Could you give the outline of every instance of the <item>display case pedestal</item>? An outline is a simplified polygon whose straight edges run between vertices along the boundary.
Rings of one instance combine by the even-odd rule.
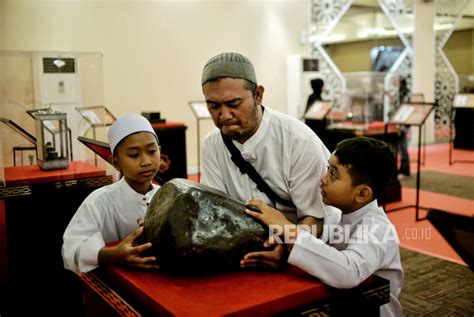
[[[397,153],[398,141],[399,137],[397,125],[387,125],[382,122],[376,122],[372,122],[368,124],[348,122],[342,122],[330,129],[326,129],[321,139],[331,153],[334,151],[337,143],[345,139],[360,136],[370,137],[384,141],[389,144],[394,149],[394,153]],[[401,201],[401,185],[398,179],[394,177],[385,192],[378,200],[379,204],[384,204],[392,202]]]
[[[216,316],[268,316],[280,314],[288,316],[345,316],[349,315],[378,316],[380,305],[390,302],[390,284],[388,280],[374,275],[352,289],[335,289],[324,284],[316,278],[292,266],[282,271],[259,271],[245,270],[229,272],[218,272],[203,274],[173,274],[157,271],[139,271],[122,267],[111,266],[90,272],[81,276],[85,286],[84,291],[85,311],[87,316]]]
[[[169,158],[169,166],[167,170],[162,171],[160,170],[157,174],[164,182],[176,178],[187,178],[186,140],[186,131],[187,127],[182,123],[169,123],[152,123],[152,126],[156,133],[159,139],[159,143],[161,147],[162,160],[164,160],[164,154],[168,160]]]
[[[82,309],[82,286],[77,276],[73,273],[64,269],[61,253],[62,239],[65,228],[81,203],[92,191],[112,182],[112,177],[106,175],[106,171],[92,165],[77,161],[71,161],[68,169],[48,171],[42,171],[37,165],[5,167],[5,187],[0,188],[0,253],[0,315],[13,315],[24,316],[41,315],[64,316],[80,316]]]

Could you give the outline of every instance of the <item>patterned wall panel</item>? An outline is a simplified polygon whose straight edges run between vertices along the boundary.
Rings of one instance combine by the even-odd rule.
[[[352,4],[352,0],[310,0],[310,5],[309,40],[311,44],[311,52],[312,56],[319,59],[320,67],[320,71],[323,75],[327,84],[328,91],[327,93],[329,98],[339,100],[345,89],[345,80],[339,69],[323,47],[324,39],[334,28]]]
[[[442,49],[453,32],[456,25],[459,21],[470,0],[434,0],[435,10],[435,25],[440,26],[436,32],[435,61],[436,59],[435,78],[435,100],[438,105],[435,112],[435,141],[441,141],[445,140],[449,137],[450,112],[451,106],[454,96],[458,90],[458,76],[444,53]],[[390,22],[397,32],[401,40],[404,44],[405,48],[399,58],[390,70],[407,78],[407,85],[410,90],[412,86],[411,77],[413,54],[413,47],[412,34],[406,30],[414,31],[413,18],[414,7],[413,0],[379,0],[379,4]]]
[[[387,74],[385,81],[385,85],[391,100],[389,113],[393,112],[399,104],[398,91],[394,91],[399,87],[390,87],[391,77],[397,75],[401,78],[405,78],[408,90],[411,91],[412,85],[411,75],[413,58],[413,44],[411,35],[407,30],[414,30],[414,25],[412,16],[413,10],[413,1],[405,0],[379,0],[379,4],[382,10],[393,27],[396,31],[401,41],[406,46]]]
[[[436,54],[435,58],[436,62],[435,79],[435,100],[438,105],[435,112],[435,137],[437,141],[444,141],[448,140],[449,136],[451,117],[451,108],[454,97],[459,88],[459,77],[443,51],[444,46],[448,40],[471,0],[435,0],[435,24],[442,28],[436,32]]]

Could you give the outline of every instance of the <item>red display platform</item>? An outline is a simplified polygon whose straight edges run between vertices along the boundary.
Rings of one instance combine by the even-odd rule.
[[[192,276],[188,275],[182,276],[154,271],[141,271],[118,267],[109,267],[102,270],[85,274],[81,277],[85,284],[85,307],[86,315],[96,315],[101,313],[114,311],[118,314],[132,315],[215,316],[265,316],[285,312],[293,312],[298,315],[304,313],[332,313],[350,308],[350,312],[378,312],[379,306],[389,301],[389,281],[373,276],[356,288],[349,290],[339,290],[326,286],[317,279],[293,267],[281,272],[257,271],[242,271]]]
[[[22,316],[41,315],[70,316],[70,311],[80,311],[82,307],[82,284],[75,274],[64,269],[61,253],[62,239],[65,228],[81,203],[91,192],[101,187],[112,183],[112,177],[106,175],[106,170],[82,161],[72,161],[67,169],[43,171],[37,165],[4,167],[5,186],[0,187],[0,315],[14,315]],[[29,292],[27,296],[28,305],[19,305],[15,304],[25,300],[25,284]],[[49,286],[49,292],[44,292],[45,284]]]
[[[165,123],[153,123],[151,124],[154,129],[161,129],[178,128],[186,128],[186,125],[182,123],[176,122],[169,122]]]
[[[152,123],[152,126],[158,136],[161,149],[161,162],[159,172],[156,174],[155,179],[158,183],[162,184],[174,178],[187,178],[186,145],[185,132],[187,127],[182,123],[169,122],[171,123]],[[111,154],[108,143],[83,137],[77,139],[106,161]]]
[[[107,172],[103,169],[82,161],[71,161],[67,169],[62,169],[46,171],[41,170],[38,165],[19,166],[5,167],[5,186],[8,187],[19,186],[43,183],[63,181],[81,179],[105,176]]]
[[[349,121],[344,121],[332,124],[328,128],[328,130],[336,130],[349,131],[355,135],[353,136],[369,136],[382,134],[387,133],[398,133],[399,130],[396,124],[386,124],[381,121],[375,121],[367,123],[360,123]]]

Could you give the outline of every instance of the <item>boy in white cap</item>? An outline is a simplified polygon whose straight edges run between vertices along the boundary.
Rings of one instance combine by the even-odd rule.
[[[140,115],[129,115],[120,118],[112,125],[108,133],[108,139],[112,154],[108,161],[123,175],[119,181],[96,190],[89,195],[80,206],[68,225],[63,236],[62,254],[65,268],[78,274],[95,269],[100,265],[121,264],[147,269],[157,268],[154,257],[141,257],[142,252],[151,247],[151,243],[136,245],[135,240],[142,232],[143,228],[138,223],[145,215],[149,202],[160,186],[151,183],[160,166],[160,149],[157,136],[148,120]],[[114,246],[107,246],[107,244],[115,241],[122,241]]]

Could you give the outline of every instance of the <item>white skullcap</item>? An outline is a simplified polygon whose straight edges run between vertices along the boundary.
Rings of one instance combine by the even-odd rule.
[[[113,154],[116,146],[126,137],[132,134],[139,132],[149,132],[156,136],[156,134],[150,122],[144,117],[140,115],[127,115],[120,118],[113,123],[108,132],[108,138],[109,144],[112,154]]]

